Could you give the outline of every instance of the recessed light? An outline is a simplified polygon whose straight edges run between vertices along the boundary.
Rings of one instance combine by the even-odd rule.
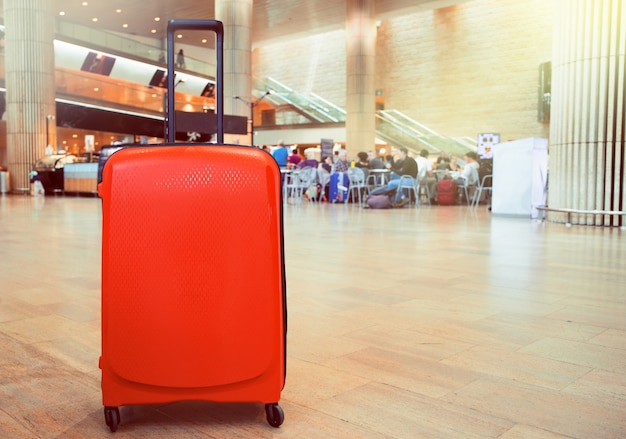
[[[84,1],[83,3],[82,1],[82,6],[87,6],[88,4],[88,2]]]
[[[121,13],[122,11],[122,9],[118,9],[120,8],[116,9],[115,13],[116,12],[117,13]]]
[[[60,11],[59,14],[61,16],[65,16],[65,12],[64,11]]]
[[[151,29],[151,33],[155,34],[157,31],[156,29]]]
[[[93,91],[98,92],[99,90],[98,86],[97,88],[96,86],[93,90]]]
[[[160,17],[156,17],[155,16],[154,21],[158,21],[156,22],[160,21]]]
[[[201,41],[204,45],[205,42],[206,44],[208,40],[206,39],[202,39]]]
[[[128,24],[126,23],[125,23],[121,26],[124,28],[128,28]]]
[[[97,17],[93,17],[95,18],[92,18],[93,23],[94,22],[98,22],[98,18]]]
[[[181,39],[183,36],[182,34],[179,34],[178,33],[177,38]]]

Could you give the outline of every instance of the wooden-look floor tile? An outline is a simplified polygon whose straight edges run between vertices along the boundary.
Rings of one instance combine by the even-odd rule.
[[[579,439],[595,438],[614,439],[626,437],[626,418],[623,411],[614,408],[602,401],[522,383],[514,380],[490,377],[475,381],[442,398],[454,406],[462,406],[516,424],[527,425],[553,433]]]
[[[480,371],[449,365],[442,362],[434,362],[428,358],[376,348],[367,348],[335,359],[326,363],[330,369],[352,374],[376,382],[408,390],[414,393],[434,398],[440,397],[481,377]]]
[[[615,329],[607,329],[607,330],[588,340],[590,343],[597,344],[602,346],[624,350],[626,351],[626,331]]]
[[[339,394],[361,386],[368,383],[369,379],[363,377],[354,370],[343,370],[333,367],[332,362],[328,365],[322,365],[300,360],[292,359],[288,365],[289,371],[289,385],[283,390],[283,397],[296,404],[304,406],[332,398]]]
[[[618,373],[610,372],[598,369],[594,369],[563,389],[565,393],[576,395],[595,400],[600,401],[604,404],[609,405],[617,410],[623,410],[626,405],[626,375],[623,373]]]
[[[79,334],[85,331],[91,331],[93,328],[89,325],[71,320],[59,315],[44,315],[13,321],[0,323],[0,331],[9,335],[24,343],[33,343],[65,337],[69,337],[75,334]]]
[[[338,416],[353,424],[360,425],[380,434],[388,434],[397,439],[426,438],[474,439],[488,437],[496,437],[513,427],[513,422],[486,414],[481,411],[467,409],[459,405],[452,405],[437,399],[428,398],[393,386],[373,383],[342,394],[334,398],[312,406],[318,410],[327,414]]]
[[[402,438],[601,439],[626,438],[626,295],[626,247],[622,230],[556,224],[493,216],[484,207],[440,206],[374,211],[351,205],[304,205],[285,207],[285,244],[289,319],[286,384],[280,402],[285,412],[285,423],[277,430],[267,424],[262,403],[221,404],[201,401],[122,407],[118,438],[227,438],[398,439]],[[104,421],[100,385],[100,325],[101,201],[97,198],[1,196],[0,205],[0,438],[111,438]]]
[[[570,436],[566,436],[558,434],[538,428],[520,424],[517,424],[510,430],[498,437],[498,439],[570,439]]]
[[[546,358],[570,363],[601,370],[622,373],[626,373],[626,354],[625,350],[612,348],[590,343],[584,343],[553,338],[544,338],[522,349],[520,352],[532,354]]]
[[[477,346],[442,360],[441,363],[453,366],[465,370],[472,370],[478,373],[497,376],[503,378],[558,390],[562,389],[590,371],[589,367],[575,365],[567,362],[553,360],[540,356],[509,351],[486,346]]]

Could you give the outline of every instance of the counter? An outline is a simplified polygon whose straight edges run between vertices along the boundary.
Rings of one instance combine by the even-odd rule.
[[[97,193],[98,163],[93,163],[69,163],[64,165],[64,192],[72,192]]]

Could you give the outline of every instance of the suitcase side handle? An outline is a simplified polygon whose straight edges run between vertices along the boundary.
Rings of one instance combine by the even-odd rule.
[[[224,102],[223,91],[223,52],[224,30],[222,21],[211,20],[172,19],[168,21],[167,30],[167,88],[168,92],[167,101],[167,113],[166,113],[168,132],[167,141],[171,143],[175,143],[175,101],[174,62],[175,58],[174,45],[174,35],[177,30],[206,30],[215,32],[216,36],[216,53],[217,57],[216,74],[216,103],[217,125],[217,142],[221,144],[224,142],[223,106]]]

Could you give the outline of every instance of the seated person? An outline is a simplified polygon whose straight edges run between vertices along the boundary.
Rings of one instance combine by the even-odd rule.
[[[302,159],[298,153],[298,152],[296,147],[292,147],[290,154],[288,158],[288,166],[292,168],[295,168],[302,160]]]
[[[280,141],[279,142],[278,147],[273,151],[272,155],[278,164],[281,168],[287,167],[288,160],[288,156],[289,152],[285,146],[282,140]]]
[[[458,185],[463,185],[466,180],[468,185],[475,185],[478,181],[479,158],[477,152],[470,151],[465,154],[464,159],[466,163],[464,167],[460,169],[460,173],[459,177],[455,180]]]
[[[362,170],[364,174],[365,181],[367,181],[369,173],[369,158],[367,153],[365,152],[359,152],[357,155],[358,159],[355,164],[355,167],[362,169]]]
[[[333,158],[330,156],[326,156],[318,166],[318,181],[322,188],[322,200],[328,192],[328,185],[330,181],[330,176],[333,170]]]
[[[455,153],[450,156],[450,160],[448,164],[448,168],[447,169],[451,171],[458,171],[460,170],[460,166],[458,164],[457,159],[458,161],[458,157]]]
[[[338,157],[336,162],[335,163],[335,167],[334,172],[347,172],[347,171],[350,166],[350,164],[347,159],[347,152],[345,149],[341,149],[338,153]]]
[[[315,151],[312,149],[307,149],[306,151],[305,149],[305,154],[306,160],[301,161],[297,166],[298,168],[309,167],[318,168],[319,163],[318,162],[315,158]]]
[[[369,169],[385,169],[385,164],[381,158],[377,157],[373,151],[368,152],[368,157]]]
[[[321,168],[328,172],[329,174],[333,172],[333,159],[331,156],[327,156],[322,159],[322,163],[319,164],[319,168]]]
[[[389,183],[387,185],[388,188],[398,188],[401,176],[407,176],[411,177],[412,184],[414,185],[418,174],[418,167],[416,162],[413,158],[408,156],[408,149],[402,146],[399,150],[399,156],[397,160],[395,160],[393,165],[389,164],[386,166],[392,171]],[[395,199],[396,202],[402,198],[402,191],[397,191]]]
[[[437,169],[441,170],[445,170],[449,169],[450,158],[447,155],[445,151],[441,151],[440,154],[437,159],[436,162]]]
[[[368,169],[369,167],[369,158],[367,153],[365,152],[360,152],[356,155],[358,159],[355,165],[357,167],[364,169]]]
[[[428,192],[430,196],[432,204],[436,198],[436,193],[437,179],[434,173],[432,168],[432,164],[428,157],[429,157],[429,153],[427,149],[422,149],[419,156],[416,160],[418,167],[418,177],[421,185],[428,187]]]

